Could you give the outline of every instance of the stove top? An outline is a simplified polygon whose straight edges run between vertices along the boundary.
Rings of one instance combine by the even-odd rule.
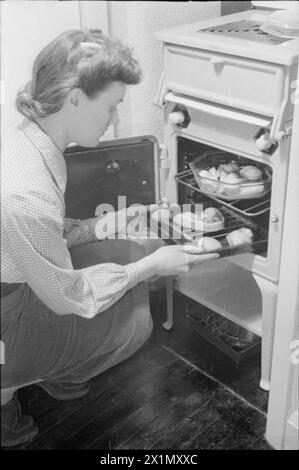
[[[156,38],[170,45],[171,44],[185,46],[227,54],[233,55],[286,65],[291,65],[299,60],[299,38],[281,37],[275,36],[262,30],[261,26],[265,23],[272,12],[255,10],[251,10],[244,12],[218,17],[160,31],[156,32]]]
[[[240,39],[252,41],[272,45],[277,45],[287,41],[292,38],[281,38],[265,32],[260,28],[261,24],[255,21],[247,20],[240,20],[207,28],[198,30],[198,32],[213,33],[217,35],[233,37]]]

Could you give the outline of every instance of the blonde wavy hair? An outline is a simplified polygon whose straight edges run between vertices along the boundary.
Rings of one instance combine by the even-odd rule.
[[[21,114],[32,120],[49,115],[60,110],[70,89],[79,88],[91,99],[113,82],[118,81],[128,84],[136,84],[140,82],[142,76],[139,63],[133,55],[132,50],[122,44],[119,40],[110,38],[104,35],[101,30],[91,29],[87,30],[68,30],[57,37],[41,50],[34,62],[31,81],[17,94],[16,107]]]

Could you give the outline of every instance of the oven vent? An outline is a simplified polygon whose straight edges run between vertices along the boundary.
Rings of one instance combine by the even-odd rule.
[[[292,38],[286,38],[278,37],[263,31],[260,27],[262,25],[253,21],[247,20],[238,21],[229,23],[207,28],[205,29],[199,30],[196,32],[202,32],[219,35],[229,36],[256,42],[261,42],[265,44],[272,45],[277,45],[282,43],[291,39]]]

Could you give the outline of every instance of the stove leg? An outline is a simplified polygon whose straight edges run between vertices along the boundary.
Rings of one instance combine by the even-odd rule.
[[[163,323],[163,327],[167,330],[170,330],[173,326],[173,295],[174,291],[173,288],[173,277],[169,275],[166,279],[166,291],[167,311],[167,320]]]
[[[274,284],[257,275],[253,274],[254,277],[260,289],[262,297],[262,348],[261,371],[260,387],[266,391],[270,391],[271,370],[275,323],[276,307],[278,290],[277,285]]]

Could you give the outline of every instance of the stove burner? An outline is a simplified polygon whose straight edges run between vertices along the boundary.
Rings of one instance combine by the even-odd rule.
[[[277,45],[282,43],[291,39],[292,38],[281,38],[265,32],[260,29],[261,24],[257,24],[256,22],[248,20],[243,20],[239,21],[199,30],[196,32],[214,33],[218,35],[222,35],[231,36],[247,40],[266,43],[270,45]]]

